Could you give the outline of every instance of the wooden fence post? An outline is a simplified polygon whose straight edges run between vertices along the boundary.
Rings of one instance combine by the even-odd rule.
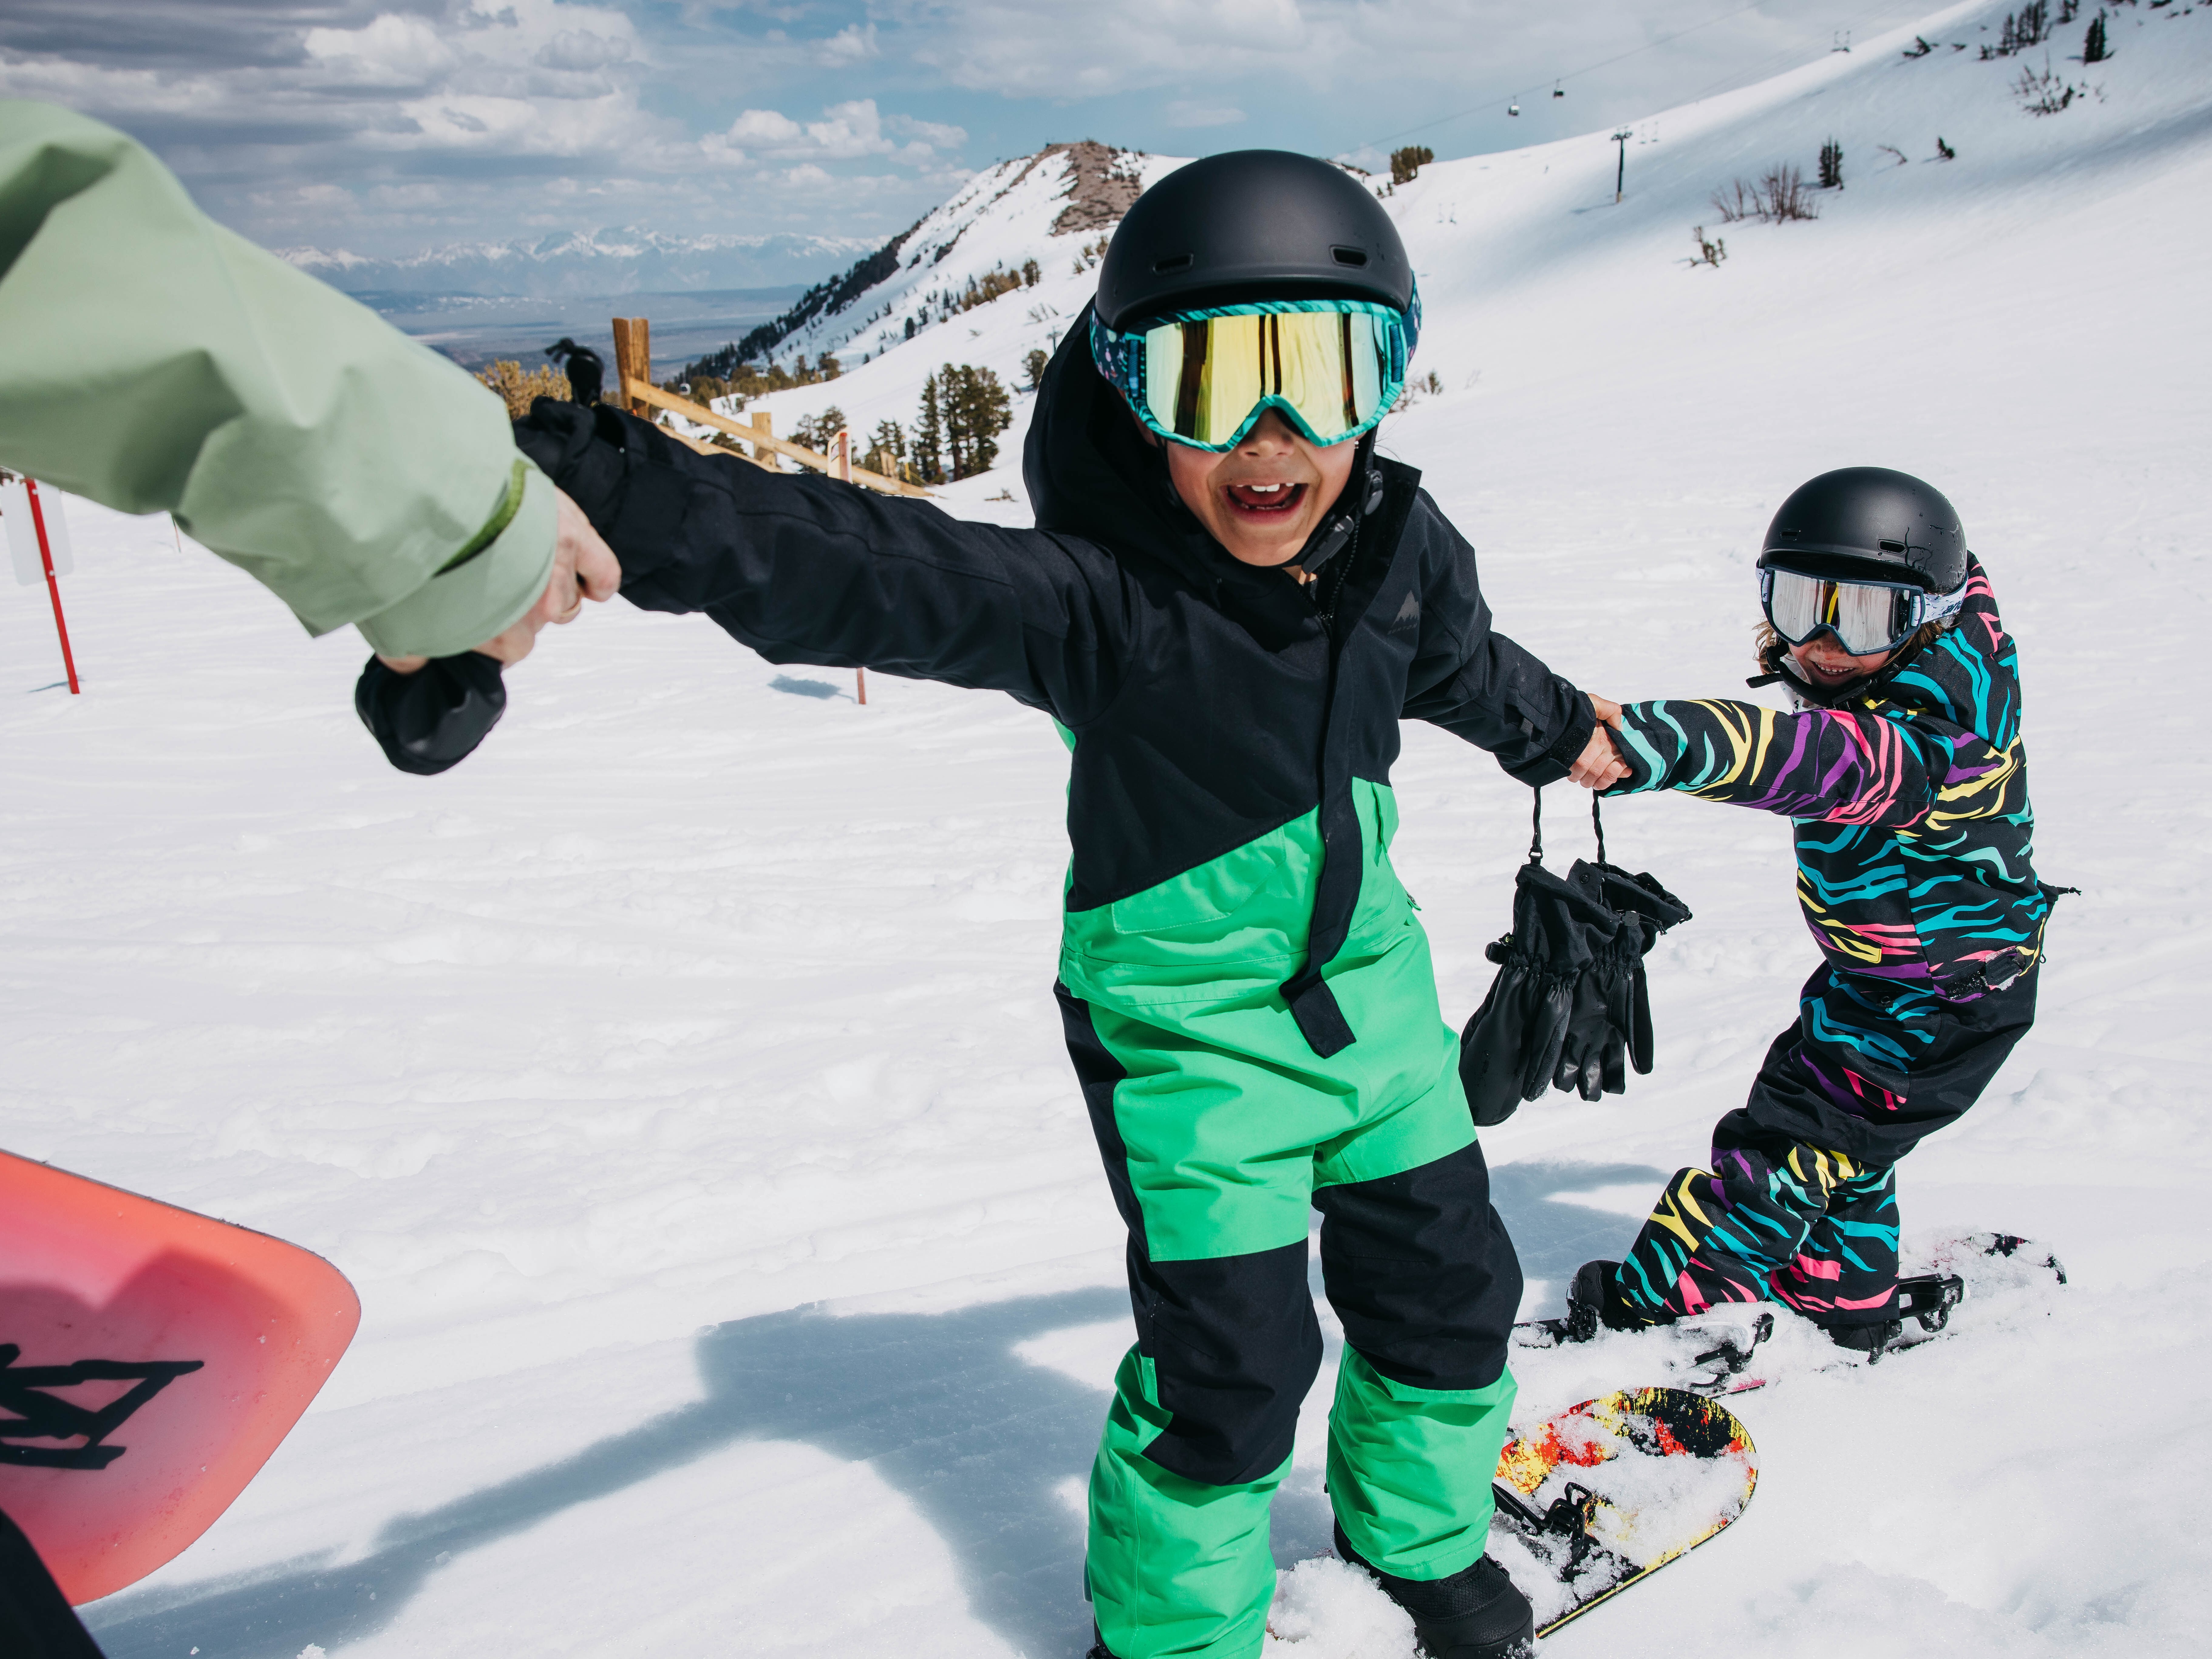
[[[774,437],[772,415],[768,410],[755,410],[750,416],[750,425],[764,437]],[[756,459],[772,471],[779,471],[782,470],[774,452],[757,447],[755,451]]]
[[[853,469],[851,453],[851,436],[849,429],[841,429],[836,434],[834,452],[836,467],[836,476],[849,484],[853,482]],[[856,668],[857,700],[860,705],[866,706],[867,702],[865,666]]]
[[[646,403],[629,398],[625,383],[631,379],[651,383],[651,359],[648,319],[617,317],[611,320],[617,362],[618,405],[641,417],[651,419],[651,409]]]

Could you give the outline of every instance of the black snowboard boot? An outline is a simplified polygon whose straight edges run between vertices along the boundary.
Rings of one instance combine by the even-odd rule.
[[[1903,1333],[1903,1321],[1893,1319],[1869,1323],[1826,1327],[1828,1335],[1838,1346],[1866,1354],[1869,1364],[1877,1363],[1885,1352],[1898,1341]]]
[[[1534,1629],[1531,1606],[1503,1568],[1486,1555],[1458,1573],[1437,1581],[1420,1582],[1397,1577],[1372,1566],[1354,1550],[1339,1525],[1334,1531],[1334,1546],[1340,1558],[1373,1574],[1388,1595],[1413,1619],[1418,1643],[1429,1659],[1527,1659],[1534,1651]]]
[[[1589,1341],[1601,1329],[1632,1330],[1666,1322],[1652,1320],[1632,1311],[1617,1288],[1615,1276],[1620,1263],[1608,1261],[1595,1261],[1583,1264],[1577,1271],[1567,1293],[1567,1336],[1571,1341]]]

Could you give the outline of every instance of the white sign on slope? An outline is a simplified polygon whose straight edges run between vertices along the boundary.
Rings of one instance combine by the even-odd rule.
[[[28,491],[23,479],[11,476],[0,482],[0,526],[4,526],[12,562],[19,585],[43,584],[45,574]],[[55,574],[58,576],[72,572],[73,560],[59,492],[45,489],[40,492],[39,503]]]

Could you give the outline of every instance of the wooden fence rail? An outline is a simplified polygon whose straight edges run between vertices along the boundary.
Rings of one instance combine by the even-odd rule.
[[[656,386],[650,380],[649,321],[643,319],[616,318],[613,328],[621,399],[635,413],[646,416],[649,409],[660,409],[714,429],[752,447],[754,462],[775,470],[767,455],[782,456],[809,468],[882,493],[932,500],[928,490],[853,464],[849,458],[849,434],[844,434],[840,454],[833,457],[771,434],[764,416],[757,416],[751,423],[742,422]]]

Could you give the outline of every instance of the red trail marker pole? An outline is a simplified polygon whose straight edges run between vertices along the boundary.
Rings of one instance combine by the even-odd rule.
[[[27,476],[23,478],[55,620],[69,685],[72,695],[82,695],[67,632],[38,484]]]

